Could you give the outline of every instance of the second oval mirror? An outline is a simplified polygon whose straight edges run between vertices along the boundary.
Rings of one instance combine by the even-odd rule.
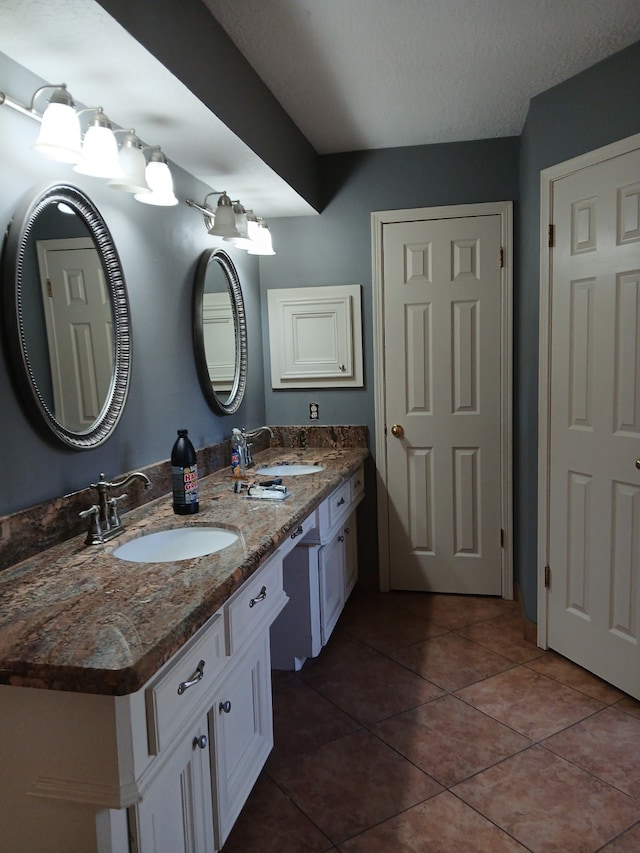
[[[247,339],[245,309],[239,277],[234,263],[225,251],[217,249],[203,251],[196,273],[193,296],[193,329],[194,351],[199,380],[206,400],[217,414],[234,414],[242,402],[246,385],[247,361]]]

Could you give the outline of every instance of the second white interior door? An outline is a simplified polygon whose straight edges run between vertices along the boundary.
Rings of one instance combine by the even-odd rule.
[[[389,586],[396,589],[500,595],[502,591],[501,521],[502,517],[501,401],[502,318],[501,217],[496,214],[384,224],[383,233],[384,379],[388,513]]]

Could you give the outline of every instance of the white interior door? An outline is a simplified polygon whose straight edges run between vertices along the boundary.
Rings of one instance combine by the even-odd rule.
[[[504,429],[505,362],[509,361],[503,338],[503,220],[499,213],[384,223],[382,230],[382,382],[386,495],[386,541],[380,541],[388,567],[390,587],[396,589],[499,595],[503,593],[505,486]]]
[[[70,239],[38,241],[37,247],[50,361],[56,420],[69,430],[79,432],[89,429],[99,416],[109,393],[114,369],[113,315],[110,298],[99,256],[91,238],[68,238]]]
[[[640,472],[635,465],[640,453],[640,149],[635,150],[572,172],[553,183],[552,218],[556,244],[550,252],[550,370],[548,505],[548,646],[640,699]]]

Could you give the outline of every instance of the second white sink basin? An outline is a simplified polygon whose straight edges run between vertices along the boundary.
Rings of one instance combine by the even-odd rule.
[[[195,526],[170,529],[147,534],[124,543],[111,552],[116,558],[134,562],[171,562],[203,556],[217,552],[234,543],[239,538],[236,534],[228,530],[216,527],[204,526]]]
[[[284,476],[297,476],[316,473],[325,469],[323,465],[287,464],[280,464],[260,468],[255,471],[259,476],[273,476],[277,477]]]

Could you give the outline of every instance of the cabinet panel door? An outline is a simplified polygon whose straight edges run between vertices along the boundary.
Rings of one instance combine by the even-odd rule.
[[[320,581],[320,608],[322,645],[326,644],[342,610],[344,604],[345,572],[345,538],[342,527],[331,541],[320,549],[319,577]]]
[[[354,511],[345,523],[344,527],[345,541],[345,603],[357,581],[358,575],[357,534],[357,528],[356,513]]]
[[[141,802],[129,810],[130,828],[133,853],[211,853],[214,849],[211,780],[206,715],[186,728],[169,762],[163,768],[144,794]]]
[[[215,783],[215,796],[214,800],[216,841],[219,847],[223,845],[259,774],[273,745],[272,707],[271,694],[269,641],[268,631],[263,631],[233,664],[230,674],[217,690],[216,703],[209,713],[209,726],[212,744],[211,757]]]

